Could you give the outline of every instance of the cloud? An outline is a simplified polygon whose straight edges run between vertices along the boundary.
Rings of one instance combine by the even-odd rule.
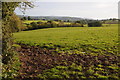
[[[27,10],[26,13],[26,15],[35,16],[70,16],[79,17],[92,18],[96,19],[96,18],[100,19],[105,18],[103,19],[108,18],[113,18],[113,17],[117,18],[118,16],[118,12],[116,11],[118,11],[117,7],[118,9],[117,5],[118,5],[117,3],[107,2],[36,2],[35,5],[38,5],[35,8]],[[15,12],[20,15],[21,14],[19,10],[17,8]]]

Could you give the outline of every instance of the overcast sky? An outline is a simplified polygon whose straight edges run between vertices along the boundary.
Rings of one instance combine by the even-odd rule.
[[[88,0],[90,1],[86,0],[36,0],[38,1],[34,2],[35,6],[34,8],[26,10],[25,15],[32,16],[66,16],[77,17],[86,18],[99,19],[118,18],[118,1],[120,0]],[[20,11],[18,7],[15,11],[17,15],[23,15],[21,11]]]

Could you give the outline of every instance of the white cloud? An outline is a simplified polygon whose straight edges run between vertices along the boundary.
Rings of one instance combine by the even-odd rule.
[[[34,4],[38,6],[34,8],[26,11],[26,15],[35,16],[70,16],[79,17],[92,18],[96,19],[96,18],[100,19],[105,18],[103,19],[108,18],[114,18],[112,17],[117,18],[118,16],[118,7],[117,5],[119,4],[110,2],[109,3],[107,2],[36,2],[38,3]],[[20,15],[21,14],[20,11],[19,12],[17,8],[15,12]]]

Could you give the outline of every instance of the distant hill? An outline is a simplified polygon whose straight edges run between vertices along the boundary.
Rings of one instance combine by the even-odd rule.
[[[36,20],[58,20],[69,21],[67,20],[72,21],[87,20],[91,20],[93,19],[88,19],[76,17],[69,17],[57,16],[30,16],[31,19]],[[21,18],[25,17],[28,18],[28,16],[17,15]]]

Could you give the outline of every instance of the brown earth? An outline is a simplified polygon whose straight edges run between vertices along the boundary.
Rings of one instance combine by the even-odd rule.
[[[16,78],[19,80],[40,80],[36,77],[39,73],[40,74],[45,70],[52,68],[56,66],[69,66],[73,63],[77,64],[78,65],[83,65],[85,68],[86,66],[85,71],[89,68],[89,66],[93,65],[96,66],[99,64],[101,64],[105,66],[103,67],[108,66],[112,64],[116,64],[120,62],[119,61],[118,57],[111,55],[113,56],[99,55],[98,56],[87,54],[88,55],[82,54],[75,54],[61,53],[57,53],[53,48],[52,50],[42,49],[38,47],[31,46],[21,45],[21,49],[18,50],[20,58],[21,65],[21,69],[19,70],[20,74],[21,75]],[[119,66],[120,68],[120,65]]]

